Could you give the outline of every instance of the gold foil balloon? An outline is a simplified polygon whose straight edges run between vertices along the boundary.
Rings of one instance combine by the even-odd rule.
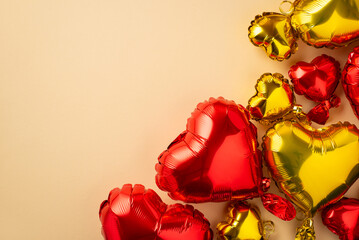
[[[248,35],[251,42],[256,46],[264,48],[267,54],[270,58],[275,59],[281,61],[289,57],[293,53],[297,50],[297,44],[295,41],[294,33],[292,28],[290,24],[290,18],[284,15],[277,13],[263,13],[263,15],[259,15],[251,22],[251,26],[249,28],[249,33]]]
[[[310,45],[317,47],[323,47],[335,48],[345,46],[356,40],[359,36],[359,0],[298,0],[293,3],[294,6],[294,10],[291,16],[291,24],[303,41]]]
[[[249,99],[248,109],[250,113],[252,119],[259,121],[261,124],[268,125],[275,122],[282,120],[284,118],[293,118],[292,113],[296,114],[298,118],[302,119],[306,119],[305,115],[301,111],[301,107],[295,104],[295,98],[292,87],[289,83],[287,79],[284,78],[282,74],[276,73],[272,74],[266,73],[259,78],[255,87],[256,89],[256,94]]]
[[[313,219],[311,218],[306,218],[304,222],[301,227],[297,228],[297,232],[295,238],[295,240],[314,240],[316,239],[316,235],[315,235]]]
[[[298,229],[297,239],[312,239],[309,237],[314,236],[314,232],[311,219],[317,211],[326,206],[339,200],[350,187],[355,182],[359,176],[359,132],[356,126],[347,122],[343,123],[339,123],[320,129],[315,129],[306,124],[293,121],[284,121],[274,125],[273,127],[269,129],[263,138],[263,149],[264,159],[278,187],[286,194],[288,198],[306,214],[307,218],[302,227]]]
[[[291,4],[290,10],[286,12],[281,9],[281,13],[264,13],[263,16],[257,16],[249,28],[249,40],[256,46],[261,46],[265,48],[269,57],[280,61],[288,58],[296,51],[297,47],[296,38],[299,37],[307,44],[315,47],[323,47],[334,48],[346,46],[359,38],[359,0],[297,0],[293,2],[286,0],[282,2]]]
[[[262,221],[259,210],[255,206],[251,206],[243,202],[239,202],[230,205],[227,220],[218,224],[217,227],[219,239],[226,240],[267,240],[270,234],[274,231],[274,227],[273,223],[269,221],[265,222]]]

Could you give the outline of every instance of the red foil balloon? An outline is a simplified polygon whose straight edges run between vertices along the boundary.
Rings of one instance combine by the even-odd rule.
[[[156,165],[156,183],[161,190],[168,191],[171,198],[193,203],[215,201],[241,200],[260,196],[262,192],[262,170],[261,153],[258,149],[256,126],[249,122],[249,112],[242,106],[222,98],[215,99],[211,98],[210,100],[199,104],[187,122],[187,129],[177,137],[159,157],[159,161]]]
[[[265,209],[267,210],[279,218],[283,220],[288,221],[294,219],[296,215],[296,211],[293,205],[286,199],[285,199],[273,194],[264,194],[261,198],[262,203]]]
[[[340,201],[325,208],[322,213],[322,221],[331,231],[339,236],[341,240],[359,240],[359,199],[352,199],[344,198],[340,200]]]
[[[352,107],[354,112],[358,119],[359,119],[359,47],[356,47],[349,55],[348,60],[346,64],[342,73],[342,83],[346,96],[351,104]]]
[[[291,79],[294,86],[294,91],[299,95],[303,95],[310,100],[320,103],[320,104],[313,108],[308,114],[308,118],[312,121],[322,124],[326,122],[329,117],[329,109],[333,107],[338,107],[340,104],[340,99],[333,94],[339,82],[340,76],[340,64],[332,57],[326,55],[322,55],[313,59],[311,63],[299,62],[295,65],[291,67],[288,74]]]
[[[310,110],[307,115],[307,118],[311,121],[324,125],[328,119],[329,117],[329,109],[334,107],[338,107],[339,106],[341,102],[340,98],[334,95],[331,99],[323,102],[319,104]]]
[[[102,223],[102,234],[106,240],[175,240],[179,239],[200,240],[211,240],[213,235],[208,220],[204,218],[203,214],[189,205],[173,204],[175,205],[166,205],[154,191],[150,189],[146,190],[144,186],[136,184],[133,188],[131,184],[125,184],[122,189],[116,188],[111,191],[108,199],[101,204],[99,216]]]
[[[160,156],[156,165],[156,183],[160,189],[168,192],[171,198],[188,202],[216,202],[232,200],[243,200],[263,196],[264,191],[268,191],[269,185],[268,179],[262,177],[262,166],[261,153],[258,149],[257,134],[256,127],[251,123],[248,111],[242,106],[222,98],[215,99],[211,98],[210,100],[199,104],[188,120],[186,130],[178,136]],[[280,217],[292,216],[294,214],[282,212],[295,210],[289,201],[283,199],[281,211],[275,212],[275,204],[266,204],[268,210]],[[266,194],[265,198],[274,200],[281,197],[271,194]],[[292,220],[287,217],[283,220]]]

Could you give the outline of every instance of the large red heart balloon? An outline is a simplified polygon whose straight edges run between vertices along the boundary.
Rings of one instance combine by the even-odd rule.
[[[156,183],[161,190],[168,191],[171,198],[188,202],[224,201],[237,199],[241,200],[260,196],[262,192],[262,170],[261,153],[258,149],[256,127],[249,121],[250,117],[247,110],[242,106],[222,98],[215,99],[211,98],[210,100],[199,104],[188,120],[186,130],[177,137],[159,157],[159,161],[156,165]]]
[[[349,55],[347,62],[342,73],[342,83],[346,96],[351,104],[352,107],[354,112],[358,119],[359,119],[359,47],[356,47]]]
[[[308,114],[308,118],[313,121],[324,125],[329,117],[329,109],[333,107],[338,107],[340,103],[340,100],[337,96],[333,95],[336,88],[339,82],[340,76],[340,63],[331,57],[323,54],[323,55],[317,57],[310,62],[312,63],[308,63],[301,61],[291,67],[288,74],[291,79],[294,86],[294,91],[299,95],[303,95],[308,99],[320,103],[320,104],[313,108]]]
[[[144,186],[136,184],[133,188],[131,184],[125,184],[122,189],[116,188],[111,191],[108,199],[101,204],[100,211],[100,219],[102,223],[102,231],[103,235],[106,240],[175,240],[179,239],[200,240],[211,240],[213,235],[208,220],[204,218],[203,214],[189,205],[176,204],[167,206],[154,191],[150,189],[146,190]]]
[[[322,220],[325,225],[334,233],[340,236],[341,240],[359,240],[359,199],[354,199],[344,198],[340,200],[340,201],[325,208],[322,213]]]

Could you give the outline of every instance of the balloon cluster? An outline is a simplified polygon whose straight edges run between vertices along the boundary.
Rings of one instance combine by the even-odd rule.
[[[250,98],[247,109],[242,106],[223,98],[212,98],[198,105],[187,122],[186,130],[179,135],[158,158],[156,182],[160,189],[168,192],[171,198],[189,203],[235,201],[230,205],[227,221],[217,225],[219,239],[232,240],[259,239],[267,240],[274,226],[262,220],[256,207],[248,205],[245,200],[261,197],[264,208],[283,220],[292,220],[296,214],[294,207],[288,200],[270,193],[265,193],[270,188],[270,180],[262,175],[263,159],[275,183],[291,202],[304,212],[306,217],[301,227],[297,229],[296,240],[316,239],[312,219],[316,212],[324,208],[323,221],[332,231],[342,236],[356,236],[357,232],[353,226],[354,219],[341,216],[359,214],[350,206],[343,209],[334,205],[346,192],[359,176],[359,131],[356,126],[346,122],[334,124],[320,129],[311,128],[309,118],[296,103],[294,92],[296,88],[308,98],[324,101],[334,92],[338,74],[331,75],[333,61],[327,56],[320,56],[324,59],[315,59],[311,64],[299,63],[292,67],[289,75],[297,77],[292,80],[294,87],[280,74],[263,74],[257,82],[255,95]],[[131,239],[178,239],[182,237],[189,239],[212,239],[213,235],[208,222],[201,213],[188,205],[166,205],[153,190],[146,190],[144,186],[126,184],[120,189],[114,189],[100,207],[100,217],[103,227],[103,234],[106,240]],[[343,85],[347,87],[348,98],[355,96],[355,91],[351,91],[359,80],[358,75],[353,72],[358,69],[355,49],[352,53],[343,73]],[[262,152],[258,149],[257,130],[250,120],[251,118],[265,125],[272,125],[263,137]],[[320,73],[313,73],[297,70],[306,66],[311,70],[313,65],[324,61],[329,58],[329,63],[323,65],[328,67],[324,77]],[[305,72],[301,76],[294,72]]]
[[[289,69],[290,83],[283,75],[266,73],[259,78],[255,86],[256,92],[249,100],[247,108],[221,97],[199,103],[187,121],[186,129],[178,135],[159,156],[156,166],[156,184],[162,190],[167,192],[170,198],[188,203],[219,202],[231,201],[226,220],[217,225],[218,238],[225,240],[268,240],[275,227],[271,221],[263,221],[257,207],[246,202],[251,199],[260,198],[264,208],[282,220],[290,221],[296,217],[295,205],[305,216],[302,225],[297,228],[295,240],[315,240],[313,217],[317,212],[322,210],[323,223],[343,240],[359,240],[359,200],[342,198],[347,191],[359,177],[359,131],[356,126],[347,122],[334,124],[318,129],[312,127],[311,122],[325,124],[329,117],[329,109],[340,105],[340,99],[334,93],[340,81],[356,115],[359,119],[359,46],[350,55],[342,73],[338,61],[326,55],[319,56],[309,63],[300,61]],[[333,47],[345,46],[359,37],[359,0],[350,1],[338,0],[295,0],[289,14],[267,13],[256,17],[249,29],[249,37],[254,44],[265,48],[271,58],[282,60],[289,57],[297,48],[296,37],[300,36],[308,44],[318,47]],[[167,240],[183,239],[196,240],[209,240],[214,237],[209,222],[200,212],[189,205],[174,204],[166,205],[155,192],[140,185],[125,184],[121,189],[115,188],[101,205],[99,214],[102,225],[102,234],[106,240],[158,239]],[[297,103],[294,92],[318,104],[306,114]],[[257,138],[257,129],[251,119],[269,127],[264,135],[261,152]],[[286,198],[268,192],[272,181],[263,174],[264,163],[268,169],[272,178],[279,190]]]
[[[256,46],[264,48],[268,56],[273,59],[281,61],[288,58],[297,51],[298,45],[296,41],[298,37],[311,46],[318,47],[336,48],[346,46],[359,38],[359,0],[296,0],[293,2],[286,0],[282,4],[290,4],[290,8],[286,11],[281,8],[281,13],[266,12],[255,17],[250,26],[248,35],[251,42]]]
[[[246,108],[231,101],[220,98],[211,98],[207,101],[200,103],[187,121],[186,130],[179,135],[158,158],[156,180],[157,186],[162,190],[167,191],[172,199],[193,203],[210,202],[237,201],[229,210],[229,215],[232,220],[218,225],[218,234],[221,239],[239,240],[252,239],[255,235],[258,240],[265,238],[259,211],[247,206],[244,200],[260,197],[265,208],[273,214],[283,220],[292,220],[296,213],[294,206],[287,200],[272,193],[265,193],[269,188],[270,181],[262,175],[262,155],[258,147],[256,127],[250,121],[250,115]]]
[[[309,125],[311,121],[323,124],[327,121],[329,115],[328,111],[332,102],[336,102],[335,106],[339,106],[340,100],[334,93],[341,76],[343,86],[357,116],[356,110],[358,94],[356,87],[359,83],[359,61],[358,56],[359,46],[349,56],[347,63],[341,75],[338,61],[328,56],[324,55],[315,58],[311,63],[299,62],[290,68],[289,75],[292,79],[293,88],[281,74],[264,74],[258,81],[256,87],[256,93],[249,101],[248,109],[253,119],[265,125],[275,124],[264,135],[262,144],[264,161],[269,170],[274,181],[279,188],[306,216],[301,227],[297,229],[296,239],[315,239],[315,232],[313,226],[313,217],[315,213],[323,209],[330,209],[347,191],[350,187],[359,177],[359,131],[356,126],[347,122],[334,124],[317,130]],[[356,217],[340,218],[344,215],[350,214],[342,209],[323,212],[323,222],[334,232],[342,236],[350,234],[351,238],[340,238],[343,239],[357,239],[352,237],[355,232],[353,227],[358,221]],[[320,103],[306,115],[301,109],[300,105],[296,105],[293,90],[298,94],[304,95],[309,99]],[[337,217],[333,212],[340,212]],[[340,226],[338,218],[342,221]]]
[[[262,177],[262,156],[258,147],[256,127],[249,121],[250,117],[247,110],[242,106],[222,98],[211,98],[210,100],[199,104],[188,120],[186,130],[179,135],[159,157],[159,161],[156,165],[156,183],[161,190],[167,191],[172,199],[195,203],[206,202],[221,202],[231,200],[243,200],[261,197],[264,207],[270,212],[284,220],[292,220],[295,215],[295,209],[288,201],[273,194],[265,193],[269,187],[269,180]]]

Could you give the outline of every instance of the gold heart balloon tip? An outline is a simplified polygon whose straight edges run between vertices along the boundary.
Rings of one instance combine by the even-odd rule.
[[[290,57],[297,49],[296,39],[300,38],[307,44],[318,48],[323,47],[332,48],[344,47],[359,39],[359,0],[297,0],[293,2],[286,0],[282,2],[290,5],[288,12],[280,8],[282,13],[265,13],[261,16],[257,16],[251,23],[248,35],[250,40],[255,46],[259,46],[265,49],[268,56],[272,59],[281,61]]]

